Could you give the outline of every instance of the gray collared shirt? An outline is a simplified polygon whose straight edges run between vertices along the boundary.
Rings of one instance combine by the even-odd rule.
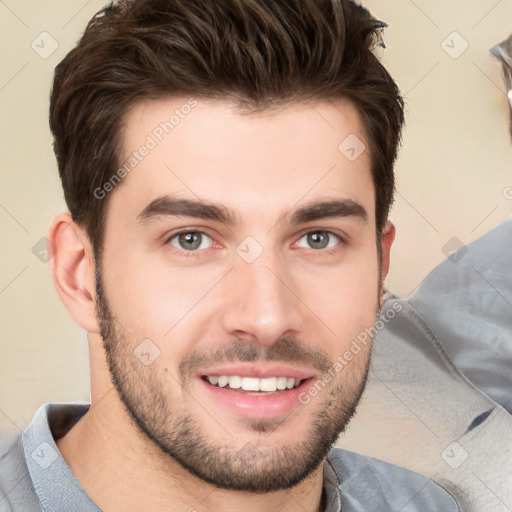
[[[81,403],[63,403],[59,404],[45,404],[39,409],[28,427],[0,457],[0,512],[96,512],[101,511],[85,492],[60,453],[54,440],[62,436],[87,412],[89,405]],[[335,448],[330,452],[324,465],[324,490],[326,497],[326,512],[461,512],[455,500],[447,491],[426,477],[397,466],[341,449]]]

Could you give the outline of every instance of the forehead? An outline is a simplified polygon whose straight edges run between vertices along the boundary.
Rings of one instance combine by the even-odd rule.
[[[364,204],[370,218],[374,217],[374,190],[371,173],[367,138],[357,109],[348,101],[332,103],[294,103],[264,111],[249,113],[228,102],[213,100],[196,100],[185,96],[158,100],[144,101],[133,106],[124,119],[123,145],[119,167],[125,171],[111,198],[113,209],[122,201],[124,212],[134,218],[150,202],[166,194],[186,198],[214,201],[238,212],[260,218],[278,215],[297,204],[328,196],[352,199]]]

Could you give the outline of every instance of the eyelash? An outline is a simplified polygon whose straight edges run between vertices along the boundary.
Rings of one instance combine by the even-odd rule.
[[[309,234],[316,233],[325,233],[338,239],[340,241],[335,246],[327,249],[314,249],[310,248],[309,252],[319,256],[327,254],[331,255],[340,250],[340,245],[343,245],[345,242],[344,238],[338,234],[328,230],[317,229],[315,230],[310,230],[301,234],[298,239],[296,243]],[[182,230],[174,233],[167,238],[165,244],[170,245],[171,240],[182,235],[192,233],[197,233],[209,237],[215,245],[215,240],[207,233],[199,229],[188,229]],[[199,257],[206,249],[186,251],[187,250],[174,248],[182,255],[186,257]],[[212,247],[207,248],[211,249]]]

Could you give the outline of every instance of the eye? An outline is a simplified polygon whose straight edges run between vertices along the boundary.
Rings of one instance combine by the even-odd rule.
[[[327,249],[334,247],[341,241],[340,237],[328,231],[313,231],[306,234],[297,242],[297,246],[300,247],[311,248],[316,250]]]
[[[194,251],[206,249],[212,246],[213,240],[209,236],[202,232],[198,231],[182,231],[184,232],[177,233],[169,238],[168,243],[176,248],[187,251]]]

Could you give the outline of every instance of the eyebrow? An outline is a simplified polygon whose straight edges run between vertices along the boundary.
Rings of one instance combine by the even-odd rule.
[[[341,217],[354,217],[365,222],[369,219],[365,208],[357,201],[350,199],[336,199],[309,203],[302,206],[292,213],[289,222],[292,224],[299,224],[328,218]],[[290,216],[288,213],[284,218],[285,223]]]
[[[175,198],[167,195],[155,199],[138,214],[137,218],[138,222],[145,222],[161,216],[168,216],[191,217],[217,221],[221,223],[232,225],[236,224],[236,214],[220,204],[198,200]],[[328,218],[341,217],[353,217],[367,223],[368,217],[366,209],[358,202],[352,199],[335,199],[333,200],[316,201],[304,205],[284,215],[280,220],[286,223],[299,224]]]
[[[140,222],[144,222],[160,216],[185,216],[217,221],[227,224],[236,224],[235,215],[231,212],[227,210],[224,206],[200,200],[194,200],[178,198],[174,198],[169,196],[163,196],[154,200],[141,211],[137,217]]]

